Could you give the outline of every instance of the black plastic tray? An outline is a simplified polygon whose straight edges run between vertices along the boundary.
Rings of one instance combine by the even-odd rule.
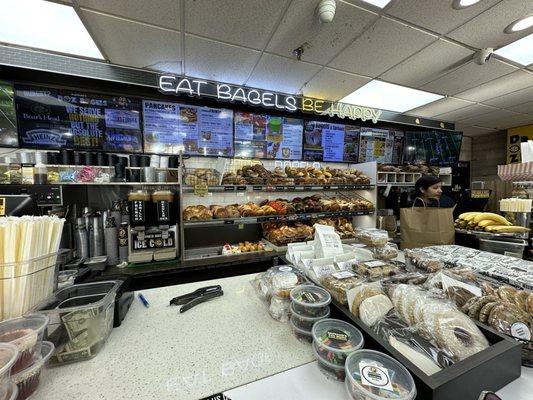
[[[491,345],[489,348],[436,373],[430,376],[426,374],[394,348],[383,338],[377,335],[358,318],[352,315],[347,307],[332,299],[331,308],[331,318],[338,318],[352,323],[358,327],[364,335],[365,343],[365,348],[374,349],[388,354],[400,361],[411,373],[415,381],[417,389],[417,399],[450,400],[477,400],[482,390],[497,391],[519,377],[521,373],[521,343],[509,338],[482,324],[476,323]]]

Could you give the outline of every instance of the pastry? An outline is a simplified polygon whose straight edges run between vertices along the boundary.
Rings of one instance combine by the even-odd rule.
[[[499,331],[511,336],[526,340],[531,340],[531,330],[533,325],[533,321],[531,316],[522,311],[516,306],[508,304],[501,304],[493,308],[488,319],[488,324]]]
[[[352,303],[351,312],[354,316],[359,317],[359,307],[362,302],[367,298],[381,294],[385,294],[380,287],[376,285],[367,285],[365,286],[361,286],[356,294]]]
[[[349,290],[358,285],[362,283],[362,279],[351,274],[334,273],[330,275],[327,275],[322,279],[321,284],[330,292],[331,296],[344,305],[348,304],[346,293]],[[353,275],[351,276],[345,276],[347,275]]]
[[[290,300],[285,298],[281,298],[276,296],[273,296],[270,303],[269,310],[270,315],[275,319],[281,322],[287,322],[289,319],[289,314]]]
[[[503,300],[510,303],[514,303],[514,299],[517,294],[517,290],[509,286],[501,286],[497,291],[498,296]]]
[[[498,301],[498,298],[495,296],[482,296],[484,297],[480,297],[469,307],[468,314],[469,317],[474,319],[477,320],[479,319],[480,312],[483,306],[491,302]]]
[[[272,287],[274,295],[275,295],[281,298],[289,298],[290,292],[294,287],[298,285],[299,281],[297,275],[291,272],[281,272],[272,276]]]
[[[526,309],[529,314],[533,315],[533,293],[530,293],[527,299],[526,304]]]
[[[466,301],[466,303],[461,307],[461,311],[465,313],[468,313],[469,308],[473,305],[473,303],[477,301],[480,298],[475,296]]]
[[[382,294],[381,294],[366,298],[359,306],[359,318],[368,326],[373,326],[376,322],[382,318],[393,308],[393,304],[388,297]]]
[[[514,299],[514,304],[524,311],[527,312],[526,303],[529,296],[529,293],[523,290],[519,291],[518,292]]]
[[[462,307],[470,298],[474,297],[474,294],[468,290],[462,287],[456,286],[451,286],[446,289],[446,292],[449,298],[455,302],[455,303],[458,307]]]
[[[493,301],[495,302],[490,302],[484,305],[481,309],[479,313],[479,322],[486,324],[488,321],[488,319],[493,308],[501,304],[499,301]]]
[[[493,295],[497,296],[497,294],[496,290],[492,285],[487,282],[483,282],[481,287],[484,295]]]

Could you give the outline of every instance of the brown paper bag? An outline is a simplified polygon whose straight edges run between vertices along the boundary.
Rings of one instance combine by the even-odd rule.
[[[417,247],[423,247],[435,245],[445,245],[454,244],[455,236],[455,231],[453,215],[454,208],[433,208],[425,207],[421,207],[401,208],[400,213],[401,243],[401,249],[405,249]]]

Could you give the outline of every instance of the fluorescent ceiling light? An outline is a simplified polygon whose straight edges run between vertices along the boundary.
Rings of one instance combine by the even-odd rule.
[[[523,65],[528,65],[533,63],[533,33],[527,36],[514,42],[495,51],[494,53],[513,61]]]
[[[364,2],[371,4],[380,8],[384,8],[391,0],[361,0]]]
[[[444,96],[419,90],[409,88],[376,80],[373,80],[342,99],[339,101],[341,102],[399,112],[404,112],[435,101],[444,97]]]
[[[512,33],[527,29],[533,26],[533,15],[528,16],[515,21],[506,27],[504,31],[506,33]]]
[[[73,7],[41,0],[2,0],[0,16],[0,42],[69,54],[101,59],[103,57]]]
[[[481,0],[454,0],[452,7],[456,9],[461,9],[469,7],[479,2]]]

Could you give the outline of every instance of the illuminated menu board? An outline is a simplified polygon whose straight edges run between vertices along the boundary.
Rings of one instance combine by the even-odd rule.
[[[400,163],[401,159],[403,142],[403,132],[385,129],[371,128],[362,127],[360,135],[359,156],[359,162],[366,162],[375,161],[379,163],[384,163],[388,164],[395,163]]]
[[[304,133],[304,160],[313,161],[338,162],[357,162],[358,158],[358,148],[360,128],[356,126],[315,121],[306,121]]]
[[[239,157],[254,158],[261,158],[283,160],[301,160],[302,154],[303,121],[299,119],[272,116],[260,114],[241,112],[236,112],[234,123],[234,134],[235,156]]]
[[[17,109],[17,116],[21,146],[39,148],[59,148],[90,149],[125,152],[137,152],[142,151],[142,134],[140,126],[140,111],[141,105],[139,100],[120,96],[115,97],[67,90],[62,90],[39,87],[22,86],[16,85],[15,90],[15,101]]]
[[[163,154],[177,154],[181,149],[185,154],[194,155],[233,156],[233,111],[228,109],[189,106],[170,102],[143,100],[144,142],[145,152]]]

